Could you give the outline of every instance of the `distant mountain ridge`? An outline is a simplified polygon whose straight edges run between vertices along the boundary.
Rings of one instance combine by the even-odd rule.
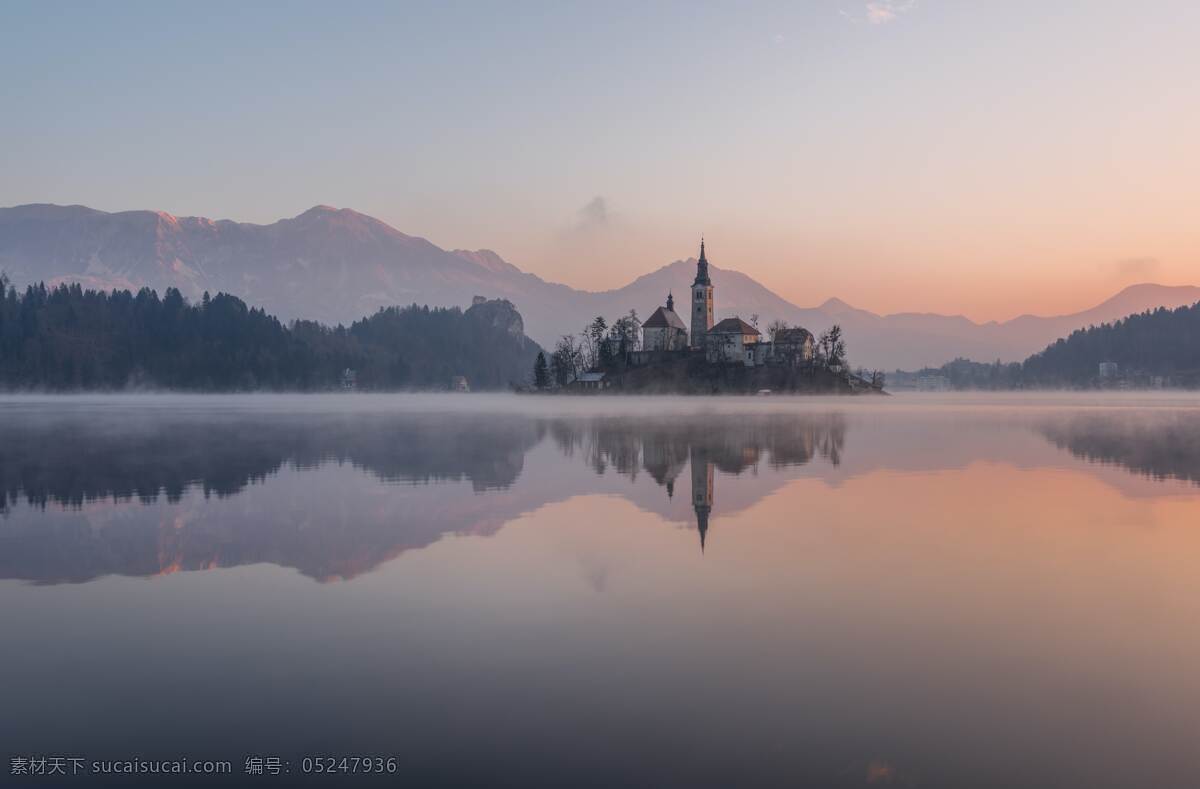
[[[668,292],[686,294],[694,274],[695,259],[677,260],[616,289],[598,292],[579,290],[524,272],[491,250],[444,250],[420,237],[407,235],[376,219],[349,209],[316,206],[293,218],[262,225],[146,211],[104,212],[82,206],[35,204],[0,209],[0,267],[19,285],[76,281],[93,288],[177,287],[192,300],[207,292],[227,291],[284,319],[305,318],[344,324],[388,306],[415,303],[443,306],[468,306],[475,295],[512,300],[524,318],[529,336],[548,347],[563,333],[576,332],[595,314],[612,319],[634,308],[643,319],[664,302]],[[1070,315],[1047,317],[1026,315],[1004,322],[975,323],[964,317],[922,313],[874,314],[833,298],[816,307],[804,308],[785,300],[742,272],[710,265],[716,292],[716,318],[759,315],[761,328],[777,317],[818,332],[836,322],[845,329],[852,364],[890,369],[935,366],[959,356],[983,360],[1019,361],[1073,330],[1160,306],[1175,307],[1200,301],[1198,286],[1132,285],[1096,307]]]

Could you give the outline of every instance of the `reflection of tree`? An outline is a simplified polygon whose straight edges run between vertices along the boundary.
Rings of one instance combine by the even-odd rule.
[[[562,453],[600,474],[610,471],[634,479],[642,471],[670,495],[684,468],[691,468],[693,505],[702,542],[713,506],[715,470],[737,475],[766,463],[773,467],[804,464],[821,455],[836,463],[846,427],[838,416],[703,416],[648,418],[538,419],[518,416],[358,414],[173,414],[148,416],[126,412],[107,417],[6,420],[0,426],[0,505],[25,502],[33,508],[0,514],[0,576],[46,583],[85,581],[107,574],[144,575],[266,562],[292,568],[317,579],[355,577],[405,550],[427,546],[448,533],[490,533],[520,511],[590,488],[578,478],[566,489],[557,475],[531,479],[507,495],[495,493],[516,483],[525,465],[525,454],[548,434]],[[425,483],[465,481],[482,496],[461,496]],[[378,479],[336,468],[342,464],[365,470]],[[377,481],[406,483],[386,492]],[[272,484],[247,488],[272,476]]]
[[[770,414],[766,415],[693,415],[677,417],[612,417],[578,421],[552,421],[549,431],[564,455],[581,454],[599,474],[610,468],[622,475],[635,477],[639,469],[644,469],[662,486],[674,482],[688,457],[698,450],[722,473],[740,474],[764,461],[774,468],[803,465],[820,456],[837,465],[840,461],[846,429],[844,417],[839,414],[805,415]]]
[[[473,417],[449,419],[373,416],[254,415],[247,417],[169,418],[128,416],[107,421],[62,420],[34,423],[11,420],[0,427],[0,503],[15,502],[19,496],[41,507],[50,502],[75,506],[98,499],[153,501],[163,493],[170,502],[178,501],[189,486],[199,486],[206,495],[229,496],[290,464],[300,468],[315,467],[327,461],[347,462],[371,471],[386,481],[419,482],[469,479],[476,490],[508,487],[519,477],[526,451],[540,439],[538,426],[530,420],[496,420]]]
[[[367,571],[406,549],[427,546],[449,532],[488,531],[503,522],[486,496],[453,497],[425,483],[464,480],[477,492],[507,488],[521,475],[525,453],[542,438],[535,420],[371,414],[349,415],[273,414],[146,417],[128,413],[102,420],[56,419],[22,423],[10,419],[0,426],[0,499],[13,505],[22,500],[43,511],[52,503],[66,509],[37,516],[13,511],[0,519],[0,576],[41,582],[84,581],[106,574],[143,575],[265,562],[292,567],[315,578],[348,578]],[[357,472],[336,473],[340,463],[366,470],[382,481],[408,483],[390,495],[378,495],[380,484]],[[303,471],[251,492],[246,488],[289,467]],[[203,499],[238,497],[236,506],[206,505]],[[326,466],[321,475],[309,476],[305,470]],[[119,506],[90,506],[107,498]],[[189,490],[203,491],[203,498],[187,495]]]
[[[767,415],[693,415],[677,417],[617,417],[552,423],[550,430],[560,450],[568,457],[580,453],[599,475],[609,468],[635,479],[639,469],[645,469],[658,485],[666,487],[668,495],[673,495],[675,482],[686,465],[690,468],[692,503],[703,551],[714,501],[714,469],[726,474],[738,475],[765,462],[774,468],[804,465],[821,456],[836,466],[840,463],[846,428],[844,418],[838,414],[808,415],[771,414]]]
[[[1043,435],[1057,446],[1091,462],[1114,464],[1156,479],[1176,479],[1200,483],[1200,414],[1192,412],[1175,412],[1167,414],[1140,413],[1136,414],[1089,414],[1047,421],[1038,426]]]

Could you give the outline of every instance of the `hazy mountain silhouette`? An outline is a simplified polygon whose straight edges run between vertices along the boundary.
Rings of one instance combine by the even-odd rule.
[[[77,281],[97,288],[177,287],[188,297],[197,298],[205,291],[227,291],[282,318],[314,318],[328,323],[347,322],[394,304],[468,305],[474,295],[510,299],[523,314],[530,337],[547,346],[563,333],[578,332],[589,318],[600,313],[611,319],[634,308],[644,318],[663,302],[668,291],[685,294],[694,274],[694,259],[678,260],[611,291],[590,292],[547,281],[521,270],[490,250],[444,250],[422,238],[407,235],[371,217],[350,210],[318,205],[296,217],[265,225],[171,215],[152,211],[103,212],[81,206],[29,205],[0,209],[0,265],[17,283]],[[760,315],[760,327],[778,317],[818,332],[837,321],[845,328],[852,362],[871,367],[908,368],[940,364],[960,355],[979,360],[1018,361],[1072,330],[1160,306],[1173,307],[1200,301],[1200,287],[1136,284],[1088,311],[1055,317],[1022,316],[1006,322],[975,323],[964,317],[922,313],[874,314],[833,298],[816,307],[803,308],[785,300],[745,274],[715,265],[710,267],[717,290],[717,317]]]

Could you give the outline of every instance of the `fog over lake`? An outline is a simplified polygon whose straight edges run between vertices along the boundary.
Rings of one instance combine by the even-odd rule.
[[[1194,787],[1200,766],[1200,531],[1200,396],[1123,394],[899,395],[888,398],[638,398],[439,395],[0,397],[0,668],[7,679],[0,735],[8,754],[231,759],[238,771],[249,755],[281,757],[291,774],[259,784],[301,785],[301,760],[318,755],[392,756],[399,763],[390,785],[663,786]]]

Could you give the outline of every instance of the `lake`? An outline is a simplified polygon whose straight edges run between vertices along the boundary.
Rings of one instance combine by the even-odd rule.
[[[123,760],[229,760],[231,775],[142,778],[143,785],[368,785],[374,778],[340,757],[379,759],[388,785],[729,787],[1194,787],[1200,778],[1200,396],[897,396],[889,398],[561,398],[472,395],[382,396],[330,396],[0,398],[0,669],[6,679],[0,721],[4,779],[39,787],[58,779],[10,776],[20,758],[82,759],[84,773]],[[99,769],[61,781],[72,786],[137,784]]]

